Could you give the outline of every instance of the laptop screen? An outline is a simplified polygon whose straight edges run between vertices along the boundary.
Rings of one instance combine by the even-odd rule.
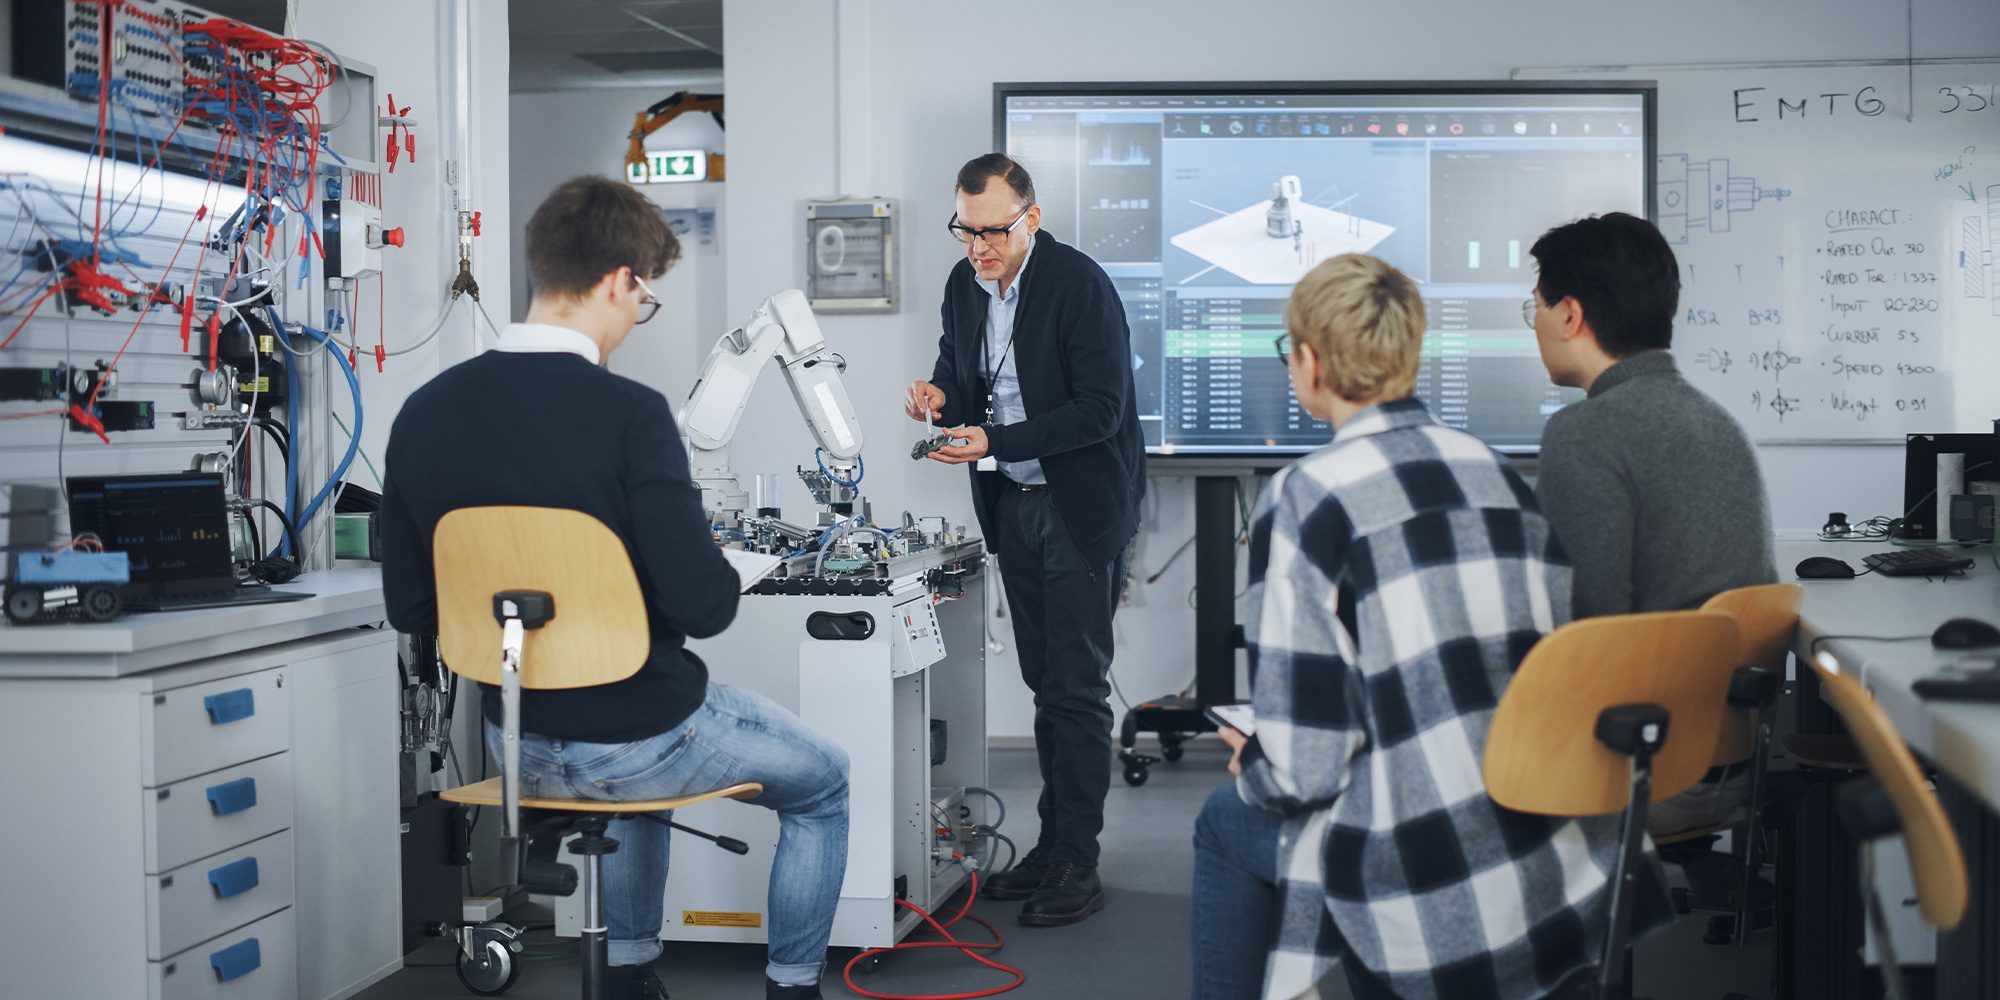
[[[132,584],[157,594],[228,587],[236,585],[229,542],[229,526],[222,477],[212,473],[173,473],[153,475],[68,478],[71,534],[96,533],[108,550],[126,552],[130,558]]]

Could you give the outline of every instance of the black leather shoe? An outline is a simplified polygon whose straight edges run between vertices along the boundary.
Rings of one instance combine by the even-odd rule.
[[[1020,924],[1032,926],[1060,926],[1078,923],[1106,906],[1105,894],[1095,868],[1070,862],[1059,862],[1051,864],[1041,884],[1024,905],[1019,917]]]
[[[605,992],[606,1000],[668,1000],[668,991],[649,965],[627,966],[613,966],[606,967]]]
[[[766,983],[766,1000],[822,1000],[822,995],[818,984],[802,985],[783,985],[767,978]]]
[[[988,898],[998,900],[1022,900],[1032,897],[1041,885],[1050,867],[1050,860],[1043,848],[1037,846],[1012,867],[982,880],[982,894]]]

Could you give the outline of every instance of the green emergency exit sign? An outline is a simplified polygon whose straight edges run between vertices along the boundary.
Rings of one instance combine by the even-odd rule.
[[[653,183],[694,182],[706,180],[708,153],[700,150],[672,150],[668,151],[648,151],[646,167],[628,165],[628,179],[634,184]]]

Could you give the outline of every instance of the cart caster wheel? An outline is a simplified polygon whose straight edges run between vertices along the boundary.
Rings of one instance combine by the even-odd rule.
[[[857,971],[867,974],[872,974],[880,970],[887,963],[888,951],[860,957],[854,967]]]
[[[1167,762],[1176,762],[1182,759],[1184,755],[1184,748],[1180,741],[1168,742],[1162,742],[1161,755]]]
[[[521,969],[506,941],[499,938],[488,938],[480,943],[477,959],[469,957],[462,951],[458,953],[455,968],[458,977],[467,990],[482,996],[497,996],[511,988],[519,978]]]
[[[1145,784],[1149,776],[1149,770],[1144,767],[1128,767],[1123,773],[1124,780],[1129,785],[1135,787]]]

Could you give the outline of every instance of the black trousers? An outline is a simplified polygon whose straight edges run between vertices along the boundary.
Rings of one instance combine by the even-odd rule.
[[[1034,732],[1043,786],[1038,805],[1041,827],[1039,844],[1051,860],[1096,865],[1111,770],[1112,715],[1108,674],[1113,653],[1112,617],[1118,603],[1123,575],[1122,556],[1109,564],[1093,566],[1078,552],[1048,491],[1008,485],[997,506],[997,538],[991,539],[1014,623],[1015,644],[1024,680],[1035,698]]]

